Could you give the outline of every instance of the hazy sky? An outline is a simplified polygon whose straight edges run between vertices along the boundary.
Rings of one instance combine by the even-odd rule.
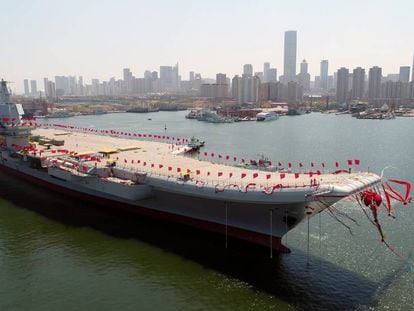
[[[0,47],[0,77],[17,82],[11,87],[21,93],[24,78],[38,79],[38,89],[43,89],[43,77],[52,78],[56,75],[83,75],[86,82],[90,83],[90,78],[108,79],[112,77],[122,78],[122,68],[129,67],[136,77],[142,77],[144,70],[159,70],[159,65],[172,65],[179,61],[181,78],[188,79],[188,71],[200,72],[203,77],[214,77],[216,72],[223,72],[230,76],[241,72],[243,64],[252,63],[255,71],[263,71],[263,62],[268,61],[278,69],[278,75],[283,74],[283,37],[286,30],[298,30],[298,64],[304,57],[308,62],[311,75],[319,75],[319,63],[322,58],[328,59],[330,75],[341,66],[352,68],[358,66],[369,67],[375,65],[382,66],[385,74],[398,72],[400,65],[411,65],[414,51],[414,0],[348,0],[344,1],[306,0],[301,1],[287,0],[252,1],[242,0],[173,0],[169,1],[83,0],[60,1],[56,0],[0,0],[2,39]]]

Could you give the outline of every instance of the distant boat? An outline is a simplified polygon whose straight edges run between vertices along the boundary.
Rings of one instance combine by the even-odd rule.
[[[259,121],[269,121],[278,119],[278,115],[275,112],[271,111],[269,112],[261,112],[256,115],[256,120]]]

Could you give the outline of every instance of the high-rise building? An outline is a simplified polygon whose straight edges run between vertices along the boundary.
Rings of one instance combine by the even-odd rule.
[[[409,82],[410,68],[409,66],[400,66],[399,77],[399,81],[404,82]]]
[[[374,104],[378,103],[379,104],[381,89],[382,68],[378,67],[379,66],[375,66],[369,69],[368,94],[368,98],[370,103]]]
[[[37,81],[35,80],[31,80],[30,82],[31,90],[31,94],[32,96],[36,96],[38,95],[37,88]]]
[[[300,72],[298,76],[298,83],[303,87],[303,91],[305,91],[306,92],[310,90],[310,75],[308,72],[308,64],[305,59],[304,59],[300,65]]]
[[[413,61],[411,75],[411,81],[413,81],[414,83],[414,54],[413,57]]]
[[[337,103],[340,104],[346,103],[348,98],[348,89],[349,75],[349,71],[347,68],[341,67],[337,72],[337,84],[336,91]]]
[[[25,96],[29,96],[30,94],[29,84],[29,80],[28,79],[24,79],[24,94]]]
[[[190,71],[189,76],[189,81],[193,81],[194,79],[194,71]]]
[[[256,76],[243,74],[242,78],[237,75],[232,79],[232,95],[235,100],[237,104],[255,104],[258,102],[259,96],[260,79]]]
[[[44,93],[45,97],[48,97],[48,78],[45,77],[43,80],[44,84]]]
[[[268,78],[267,76],[268,82],[277,82],[277,69],[275,68],[270,68],[268,72]]]
[[[268,76],[270,67],[270,63],[269,62],[265,62],[264,64],[263,71],[263,78],[264,82],[268,82],[269,78]]]
[[[221,85],[219,84],[225,85],[223,84],[227,84],[226,78],[226,74],[221,73],[217,73],[216,76],[216,84]]]
[[[250,64],[245,64],[243,67],[243,75],[248,76],[252,76],[253,74],[253,66]]]
[[[320,64],[320,88],[326,90],[328,89],[328,60],[322,60]]]
[[[125,87],[127,92],[131,92],[132,90],[132,73],[129,68],[124,68],[123,71],[123,80],[125,84]]]
[[[284,39],[284,65],[283,82],[287,84],[288,82],[293,81],[296,77],[296,66],[297,44],[297,31],[286,31]]]
[[[365,87],[365,69],[361,68],[362,67],[358,67],[353,70],[352,89],[352,93],[351,98],[354,99],[360,99],[364,97]]]

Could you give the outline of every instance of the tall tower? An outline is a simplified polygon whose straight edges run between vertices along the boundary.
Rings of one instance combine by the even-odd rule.
[[[25,96],[29,96],[30,94],[29,84],[29,80],[28,79],[24,79],[24,94]]]
[[[382,73],[382,68],[375,66],[369,69],[369,77],[368,96],[369,102],[374,104],[380,100],[381,83]]]
[[[253,74],[253,68],[251,64],[245,64],[243,67],[243,75],[246,76],[252,76]]]
[[[322,60],[320,64],[320,70],[321,88],[325,90],[329,89],[328,88],[328,60]]]
[[[351,98],[354,99],[361,99],[364,97],[365,85],[365,69],[361,68],[362,67],[358,67],[353,70],[352,81],[352,94]]]
[[[284,39],[284,71],[283,75],[284,83],[288,84],[287,83],[294,80],[296,76],[296,66],[297,44],[297,31],[286,31]]]
[[[348,98],[348,89],[349,75],[349,71],[347,68],[341,67],[337,72],[337,88],[336,92],[337,98],[337,103],[340,104],[346,103]]]

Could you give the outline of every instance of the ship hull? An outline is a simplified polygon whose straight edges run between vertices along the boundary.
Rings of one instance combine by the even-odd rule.
[[[282,232],[287,232],[288,228],[285,223],[279,224],[276,219],[283,219],[284,216],[273,211],[271,217],[269,211],[264,211],[259,218],[266,222],[269,233],[258,232],[227,224],[232,222],[232,217],[239,219],[241,215],[233,215],[239,208],[230,204],[227,207],[227,212],[224,206],[219,207],[220,211],[215,213],[212,209],[208,209],[208,205],[217,206],[217,202],[210,202],[192,197],[183,197],[162,191],[157,191],[156,198],[159,207],[167,203],[170,207],[174,206],[173,212],[168,212],[164,210],[149,208],[146,205],[152,202],[152,198],[145,202],[145,199],[141,204],[122,202],[121,200],[113,199],[81,191],[74,190],[59,184],[60,180],[55,180],[45,173],[50,178],[40,178],[34,175],[19,169],[0,164],[0,171],[7,175],[11,175],[27,182],[71,197],[77,199],[115,210],[120,210],[150,218],[162,221],[170,222],[193,227],[197,229],[223,235],[223,243],[229,237],[245,241],[252,244],[270,248],[276,252],[281,253],[288,253],[291,251],[281,243],[281,236],[274,236],[278,231],[278,227],[283,226]],[[175,213],[175,209],[188,212],[189,206],[193,206],[191,212],[198,208],[202,208],[209,211],[212,216],[217,219],[221,218],[221,221],[217,222],[195,218]],[[270,229],[270,218],[273,224],[272,229]],[[261,221],[256,224],[261,227]],[[228,218],[226,223],[226,213]]]

